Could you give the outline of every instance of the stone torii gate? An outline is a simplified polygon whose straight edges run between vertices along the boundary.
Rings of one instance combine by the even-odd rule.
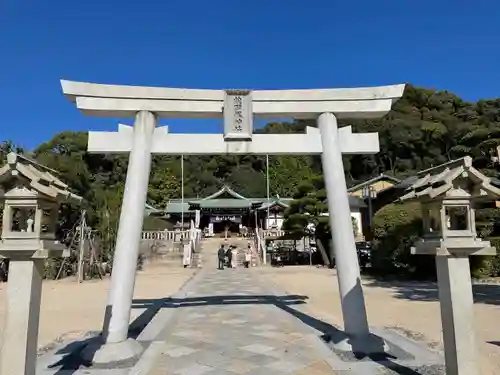
[[[119,125],[119,132],[89,132],[88,151],[94,153],[130,153],[112,274],[110,290],[103,333],[104,344],[93,356],[93,362],[111,362],[135,356],[143,349],[138,342],[127,340],[127,336],[143,220],[143,212],[147,194],[152,154],[175,155],[260,154],[321,154],[328,201],[330,223],[336,261],[345,332],[351,341],[361,343],[370,341],[369,331],[352,226],[342,158],[342,154],[373,154],[379,151],[378,133],[354,134],[350,126],[338,129],[337,118],[380,118],[390,110],[394,102],[402,96],[404,85],[363,88],[303,90],[206,90],[95,84],[61,80],[63,93],[84,113],[95,116],[120,118],[129,117],[135,118],[134,126]],[[316,118],[319,128],[307,128],[305,134],[253,134],[253,116],[287,118]],[[170,134],[167,127],[157,127],[159,118],[217,118],[224,117],[224,134]]]

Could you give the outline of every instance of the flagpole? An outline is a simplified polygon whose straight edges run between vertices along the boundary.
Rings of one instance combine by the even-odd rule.
[[[268,228],[269,220],[269,208],[270,200],[269,202],[270,197],[270,193],[269,174],[269,155],[266,155],[266,175],[267,195],[267,212],[266,225],[266,229],[270,229]]]
[[[181,231],[184,231],[184,162],[183,155],[181,155]]]

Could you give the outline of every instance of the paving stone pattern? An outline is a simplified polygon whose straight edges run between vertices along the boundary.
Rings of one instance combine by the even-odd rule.
[[[151,375],[173,374],[178,375],[218,375],[241,374],[252,375],[265,374],[326,375],[335,374],[325,361],[322,354],[318,353],[307,336],[310,332],[298,320],[275,305],[276,299],[260,280],[254,269],[243,269],[211,270],[204,268],[197,283],[190,288],[185,299],[179,301],[172,322],[162,334],[165,338],[164,347]]]

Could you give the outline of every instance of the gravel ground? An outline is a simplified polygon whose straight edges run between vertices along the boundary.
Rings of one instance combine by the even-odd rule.
[[[91,280],[78,284],[73,277],[55,281],[48,280],[43,282],[43,290],[40,323],[38,345],[42,352],[59,343],[85,336],[90,331],[100,331],[109,288],[109,277],[102,280]],[[145,266],[143,271],[138,272],[134,294],[134,299],[155,299],[167,297],[177,292],[180,288],[196,270],[179,268],[168,268],[160,261]],[[6,298],[6,283],[0,283],[0,344],[1,342],[1,333],[4,322]],[[132,308],[131,322],[146,309],[142,308]]]
[[[440,313],[436,287],[433,283],[378,282],[371,280],[364,280],[363,285],[369,320],[372,326],[392,328],[414,340],[422,341],[432,348],[442,351],[442,343]],[[335,326],[342,326],[341,311],[339,300],[337,280],[335,270],[305,266],[289,266],[282,268],[267,268],[262,270],[263,274],[288,294],[307,296],[305,310],[314,317]],[[481,363],[481,374],[500,375],[500,325],[498,324],[500,299],[500,285],[474,285],[477,346]],[[438,369],[432,366],[428,369],[420,369],[421,374],[439,374]],[[408,372],[413,375],[419,374],[419,372]],[[393,370],[387,374],[398,374]]]
[[[405,368],[396,365],[394,368],[389,368],[381,369],[380,372],[381,375],[446,375],[446,370],[444,366],[432,365],[434,366],[422,366],[410,368]]]

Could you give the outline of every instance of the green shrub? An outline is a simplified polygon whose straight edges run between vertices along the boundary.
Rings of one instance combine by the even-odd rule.
[[[372,224],[373,238],[373,251],[372,260],[374,272],[380,275],[396,275],[423,278],[427,278],[435,276],[435,269],[434,260],[432,256],[411,255],[411,248],[422,234],[422,227],[420,203],[393,203],[384,207],[377,212],[373,218]]]
[[[500,254],[493,256],[474,256],[470,257],[471,271],[471,276],[474,278],[479,278],[496,277],[500,276]],[[500,237],[492,237],[487,239],[491,240],[491,245],[496,248],[498,253],[500,250]]]
[[[484,208],[476,210],[476,229],[478,236],[491,241],[491,245],[497,248],[497,252],[500,248],[500,237],[497,237],[500,230],[499,226],[500,216],[500,211],[497,207],[491,208]],[[494,256],[474,256],[470,257],[471,273],[471,277],[476,278],[495,277],[500,275],[500,255]]]
[[[422,234],[422,228],[420,204],[414,202],[410,203],[393,203],[384,207],[375,214],[372,224],[373,244],[373,271],[380,275],[394,275],[407,276],[413,278],[426,278],[435,277],[435,264],[433,256],[423,255],[411,255],[411,248]],[[481,238],[489,239],[494,247],[500,250],[500,237],[492,237],[498,230],[498,223],[500,215],[500,210],[495,208],[476,210],[476,226],[478,234]],[[495,256],[476,256],[470,257],[470,266],[472,278],[479,278],[500,276],[500,255]]]

